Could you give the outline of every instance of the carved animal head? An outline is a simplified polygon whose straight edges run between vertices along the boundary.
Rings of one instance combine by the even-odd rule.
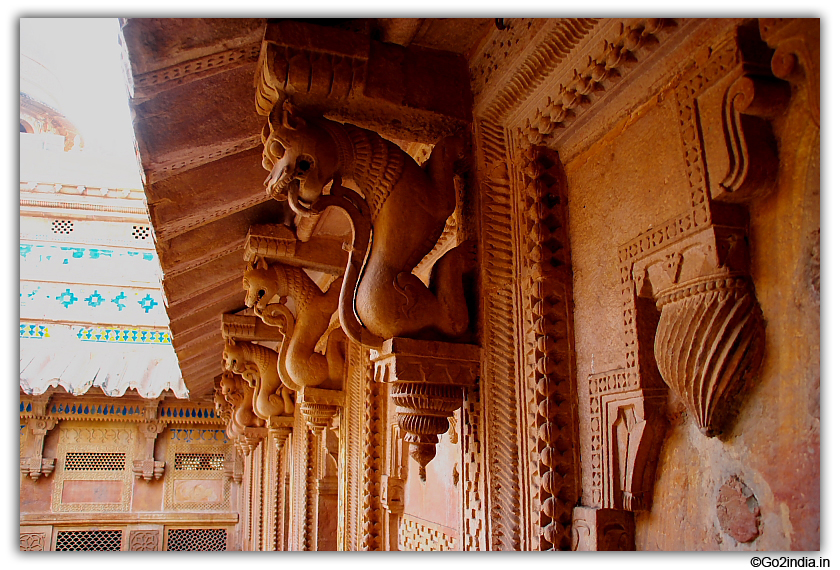
[[[223,353],[223,360],[225,369],[235,373],[240,374],[244,371],[247,364],[246,357],[243,346],[236,342],[230,339],[225,343],[225,347]],[[222,382],[226,381],[223,377]]]
[[[247,307],[255,307],[257,313],[261,313],[272,298],[278,294],[283,295],[284,293],[280,291],[280,287],[285,284],[278,283],[276,273],[270,270],[267,263],[264,258],[258,257],[253,266],[249,266],[244,273],[243,280],[243,287],[246,292],[245,303]]]
[[[288,197],[290,205],[307,209],[321,194],[325,186],[334,178],[340,167],[337,148],[330,134],[315,122],[304,119],[288,100],[276,103],[270,114],[268,123],[262,133],[264,147],[263,156],[263,167],[271,172],[265,181],[266,192],[270,197],[282,201]]]

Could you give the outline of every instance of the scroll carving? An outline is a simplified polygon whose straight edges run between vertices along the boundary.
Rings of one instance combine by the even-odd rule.
[[[803,84],[807,92],[807,98],[810,114],[816,125],[820,126],[820,20],[816,18],[809,19],[803,18],[790,19],[784,18],[761,18],[759,22],[762,39],[775,50],[771,63],[773,74],[777,77],[793,83]]]
[[[772,76],[770,68],[771,52],[761,40],[756,26],[746,25],[738,28],[718,46],[714,46],[708,60],[699,62],[682,80],[677,91],[681,131],[688,170],[692,205],[704,211],[695,215],[696,223],[708,223],[709,199],[731,202],[744,202],[767,193],[775,181],[778,164],[776,145],[769,120],[786,108],[790,95],[789,84]]]
[[[523,216],[525,293],[523,303],[529,317],[530,327],[526,334],[526,374],[537,404],[534,419],[538,436],[535,442],[539,459],[538,475],[539,481],[538,500],[540,505],[539,522],[539,549],[571,549],[571,515],[580,493],[577,461],[576,398],[571,287],[572,282],[564,181],[556,153],[548,149],[528,146],[523,152]]]
[[[227,419],[227,435],[236,442],[244,456],[248,456],[256,447],[261,440],[264,422],[255,414],[253,409],[254,389],[240,376],[229,371],[225,371],[222,375],[217,393],[214,397],[221,415]]]

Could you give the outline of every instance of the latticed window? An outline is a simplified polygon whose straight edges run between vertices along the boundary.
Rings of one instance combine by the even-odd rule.
[[[52,220],[52,229],[53,233],[60,234],[70,234],[74,229],[73,225],[73,221],[69,220]]]
[[[132,236],[136,239],[140,240],[144,240],[148,238],[150,234],[150,230],[149,226],[140,226],[134,225],[132,231]]]
[[[219,471],[223,470],[224,454],[216,453],[175,453],[175,470],[183,471],[186,470],[205,470]]]
[[[67,452],[65,460],[65,470],[100,470],[119,471],[125,469],[125,453],[108,453],[86,452]]]
[[[121,551],[122,530],[86,530],[84,531],[57,531],[56,540],[55,551]]]
[[[227,533],[226,529],[217,528],[215,529],[167,529],[167,551],[226,551]]]

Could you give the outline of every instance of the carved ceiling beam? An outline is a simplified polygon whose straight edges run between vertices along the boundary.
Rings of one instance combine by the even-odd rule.
[[[260,53],[261,43],[252,43],[251,44],[206,55],[174,64],[169,66],[133,76],[133,97],[136,102],[140,103],[152,98],[164,91],[204,79],[211,76],[244,66],[252,65],[257,62]]]
[[[406,47],[376,41],[363,34],[293,21],[268,23],[258,64],[257,89],[257,111],[267,117],[277,100],[289,96],[300,107],[374,130],[383,135],[432,143],[470,124],[472,102],[466,61],[458,54],[411,46]]]
[[[228,157],[259,147],[262,143],[260,135],[256,134],[204,145],[199,147],[174,152],[164,155],[155,157],[156,159],[145,166],[145,173],[146,183],[150,185],[164,181],[173,176],[179,175],[189,171]]]

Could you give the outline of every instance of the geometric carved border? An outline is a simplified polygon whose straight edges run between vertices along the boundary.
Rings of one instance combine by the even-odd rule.
[[[133,461],[135,430],[127,426],[123,427],[119,424],[108,427],[93,427],[88,423],[77,426],[68,422],[60,426],[59,441],[57,451],[57,465],[52,497],[52,512],[127,512],[130,508],[130,502],[133,485],[133,473],[128,467]],[[62,503],[63,484],[69,481],[117,481],[122,483],[119,502],[99,503],[90,502],[82,503]],[[119,470],[74,470],[68,471],[64,469],[67,452],[92,453],[125,453],[126,468]]]
[[[224,470],[174,470],[176,454],[222,454],[225,461],[233,461],[233,447],[224,435],[223,430],[188,430],[172,429],[166,459],[167,465],[171,466],[167,473],[164,494],[164,508],[168,510],[190,510],[194,511],[227,510],[231,508],[231,480],[226,475]],[[189,487],[189,482],[196,482],[185,500],[176,501],[175,495],[180,489]],[[200,485],[203,480],[220,489],[221,493],[215,501],[212,489]]]
[[[452,529],[406,514],[402,514],[399,530],[399,546],[401,551],[453,551],[459,549],[459,540],[457,535],[453,534]]]

